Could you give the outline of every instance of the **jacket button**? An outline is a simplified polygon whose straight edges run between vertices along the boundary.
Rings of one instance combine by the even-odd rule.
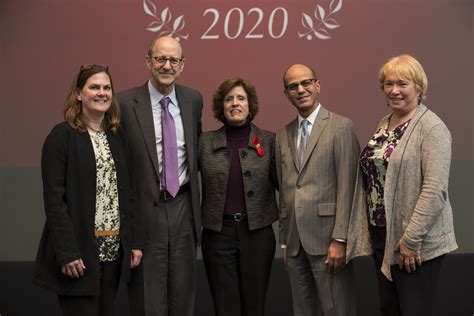
[[[158,203],[155,201],[153,201],[153,205],[156,206],[158,206]]]
[[[247,156],[247,152],[245,151],[244,150],[241,154],[241,158],[246,158]]]
[[[247,170],[244,172],[244,176],[247,177],[251,177],[251,171]]]
[[[252,191],[248,191],[247,195],[248,197],[252,197],[254,194],[254,192]]]

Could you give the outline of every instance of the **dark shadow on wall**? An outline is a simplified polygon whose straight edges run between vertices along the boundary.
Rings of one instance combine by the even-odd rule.
[[[33,264],[29,262],[0,262],[0,316],[53,316],[60,315],[58,304],[55,295],[33,286],[31,282],[32,268]],[[450,254],[446,258],[443,266],[437,303],[436,316],[446,315],[455,316],[472,316],[474,312],[474,254]],[[355,258],[354,265],[357,299],[357,315],[364,316],[378,316],[377,290],[373,264],[369,257]],[[292,315],[291,296],[288,278],[281,259],[275,259],[272,272],[267,296],[266,315],[279,316],[285,316]],[[195,316],[201,316],[213,315],[213,307],[203,263],[200,259],[198,265],[198,277]],[[117,301],[117,316],[133,316],[128,313],[128,303],[125,288],[121,287]]]

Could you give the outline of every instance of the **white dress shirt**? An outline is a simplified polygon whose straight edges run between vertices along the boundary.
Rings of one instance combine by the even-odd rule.
[[[301,136],[302,130],[302,126],[301,122],[305,119],[306,119],[310,122],[309,123],[307,127],[308,131],[308,135],[310,136],[312,131],[313,126],[319,111],[321,104],[318,103],[318,105],[316,109],[306,118],[302,117],[299,113],[298,116],[298,134],[296,140],[296,148],[298,148]]]
[[[168,104],[169,111],[173,118],[175,123],[178,151],[178,160],[179,182],[180,186],[186,183],[189,179],[188,177],[186,155],[186,147],[184,135],[184,131],[180,108],[179,107],[174,86],[172,92],[168,95],[163,95],[154,87],[150,81],[148,81],[148,90],[149,90],[152,107],[155,135],[160,177],[162,174],[163,165],[162,160],[162,133],[161,114],[162,108],[159,102],[163,97],[169,97],[170,101],[169,106]]]

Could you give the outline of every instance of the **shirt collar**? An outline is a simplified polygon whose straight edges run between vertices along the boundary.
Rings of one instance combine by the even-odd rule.
[[[164,97],[169,97],[170,100],[172,105],[176,107],[178,106],[178,102],[176,94],[176,91],[174,85],[170,94],[166,95],[166,96],[160,93],[153,85],[149,79],[148,84],[148,88],[150,96],[152,106],[154,106],[158,105],[160,100]]]
[[[314,125],[314,123],[319,112],[321,105],[319,102],[318,105],[316,109],[306,118],[302,117],[299,113],[298,116],[298,129],[301,125],[301,122],[305,119],[307,119],[308,120],[310,125]]]

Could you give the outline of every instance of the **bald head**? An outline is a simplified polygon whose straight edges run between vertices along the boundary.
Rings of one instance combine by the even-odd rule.
[[[312,78],[317,78],[314,69],[306,65],[302,64],[294,64],[290,66],[289,66],[284,73],[283,80],[283,81],[285,89],[288,84],[287,76],[289,73],[292,74],[294,72],[306,71],[310,71],[312,75]]]
[[[160,37],[154,40],[150,45],[148,53],[146,57],[146,62],[151,74],[151,82],[158,91],[164,95],[168,95],[173,89],[174,85],[184,68],[185,61],[180,43],[172,37],[168,36],[164,37]]]
[[[314,70],[308,66],[300,64],[294,64],[286,70],[283,78],[284,86],[284,93],[288,99],[297,109],[299,114],[303,117],[307,117],[315,110],[318,105],[318,96],[320,92],[320,83],[317,79]]]
[[[160,37],[156,38],[150,43],[147,54],[149,57],[153,57],[153,52],[155,47],[169,47],[178,50],[181,58],[184,57],[183,50],[181,44],[174,38],[170,36],[162,36],[164,37]]]

